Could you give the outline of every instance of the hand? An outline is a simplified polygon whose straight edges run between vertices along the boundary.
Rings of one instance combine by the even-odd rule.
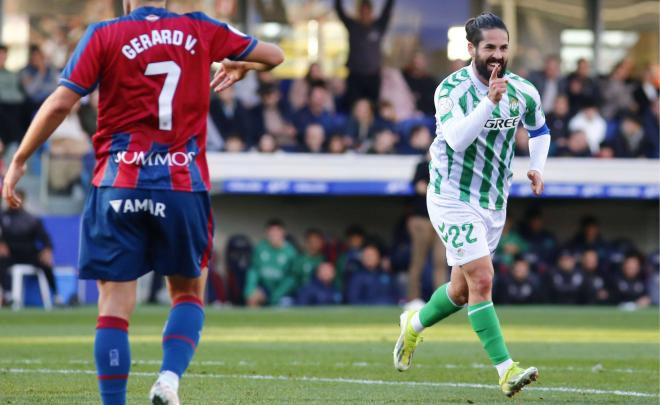
[[[48,266],[52,267],[54,262],[53,259],[53,255],[52,251],[48,248],[45,249],[38,253],[39,262]]]
[[[538,171],[534,170],[529,170],[527,174],[528,179],[531,181],[531,188],[535,196],[539,196],[542,194],[544,187],[544,183],[541,175]]]
[[[498,78],[498,73],[500,69],[500,65],[498,63],[492,71],[491,76],[489,80],[489,84],[488,97],[493,103],[497,104],[501,99],[503,95],[507,90],[506,86],[507,80],[503,78]]]
[[[232,86],[234,83],[243,79],[250,68],[246,63],[226,60],[220,63],[220,67],[216,73],[210,85],[216,93],[218,93]]]
[[[10,165],[4,179],[2,190],[2,197],[10,207],[15,209],[20,207],[22,205],[22,201],[15,193],[15,189],[16,185],[20,179],[25,173],[26,167],[25,163],[18,163],[15,159]]]

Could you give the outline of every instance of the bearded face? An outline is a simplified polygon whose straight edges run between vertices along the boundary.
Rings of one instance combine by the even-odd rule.
[[[498,58],[491,53],[485,56],[480,53],[478,48],[475,55],[475,64],[477,71],[482,77],[487,79],[490,78],[492,71],[497,63],[500,68],[497,75],[499,78],[503,77],[506,71],[508,60],[506,57],[502,56]]]
[[[509,40],[507,32],[501,29],[488,29],[482,31],[482,38],[476,47],[472,44],[470,44],[469,50],[473,59],[476,70],[483,80],[488,81],[495,66],[499,64],[498,77],[502,78],[506,72],[508,60],[508,46]]]

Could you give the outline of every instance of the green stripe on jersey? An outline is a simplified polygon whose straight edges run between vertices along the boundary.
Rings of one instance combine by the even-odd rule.
[[[536,110],[537,106],[535,101],[532,97],[525,93],[521,92],[526,101],[526,106],[525,110],[526,110],[524,117],[524,123],[528,126],[533,128],[536,124]]]
[[[436,194],[440,194],[441,192],[441,185],[442,177],[438,170],[436,169],[434,169],[436,173],[436,178],[434,182],[434,190]]]
[[[460,200],[464,201],[469,203],[470,199],[470,189],[474,172],[474,165],[477,152],[477,139],[466,149],[463,159],[463,166],[460,181],[459,187],[460,191]]]
[[[482,172],[482,180],[480,188],[480,194],[479,203],[484,208],[489,208],[489,197],[491,186],[490,179],[493,169],[493,158],[495,154],[494,145],[498,135],[499,135],[501,130],[495,129],[488,132],[486,139],[486,148],[484,154],[484,166]],[[499,103],[493,111],[492,116],[494,118],[501,118]]]
[[[446,148],[446,152],[448,159],[448,171],[447,175],[448,179],[450,177],[453,163],[453,159],[454,153],[453,149],[445,142]]]
[[[509,146],[513,147],[512,141],[516,131],[516,128],[511,128],[507,133],[506,138],[501,151],[500,156],[499,174],[498,178],[496,182],[496,186],[498,194],[495,204],[495,210],[501,210],[504,206],[505,201],[504,196],[504,177],[507,169],[506,160],[507,155]]]

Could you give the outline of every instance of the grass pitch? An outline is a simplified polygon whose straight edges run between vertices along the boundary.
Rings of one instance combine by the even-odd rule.
[[[399,332],[397,308],[344,308],[272,310],[220,310],[208,307],[205,330],[198,351],[182,382],[180,393],[183,404],[262,404],[479,403],[483,404],[510,403],[498,390],[497,377],[463,313],[459,313],[426,331],[410,371],[403,373],[395,371],[392,364],[392,349]],[[660,400],[659,375],[659,325],[657,308],[635,312],[622,312],[612,308],[497,307],[505,337],[513,357],[524,366],[533,365],[540,369],[540,380],[513,400],[538,403],[593,404],[658,404]],[[92,352],[96,313],[93,307],[47,313],[32,309],[17,313],[0,310],[0,404],[99,404]],[[128,388],[130,404],[145,404],[148,391],[159,369],[161,331],[168,309],[161,307],[140,307],[131,321],[130,334],[133,364]]]

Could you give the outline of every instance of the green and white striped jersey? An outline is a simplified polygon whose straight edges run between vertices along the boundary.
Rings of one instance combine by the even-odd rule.
[[[507,91],[493,111],[473,143],[463,152],[454,151],[446,142],[445,133],[447,127],[455,120],[463,119],[470,114],[483,98],[487,97],[488,87],[478,79],[471,64],[455,72],[444,80],[437,88],[434,96],[436,109],[436,137],[430,149],[431,154],[429,191],[444,198],[457,199],[492,210],[501,210],[505,208],[512,174],[510,169],[515,147],[515,133],[520,121],[532,136],[547,132],[539,94],[535,87],[528,81],[519,76],[507,71],[504,77],[508,79]]]

